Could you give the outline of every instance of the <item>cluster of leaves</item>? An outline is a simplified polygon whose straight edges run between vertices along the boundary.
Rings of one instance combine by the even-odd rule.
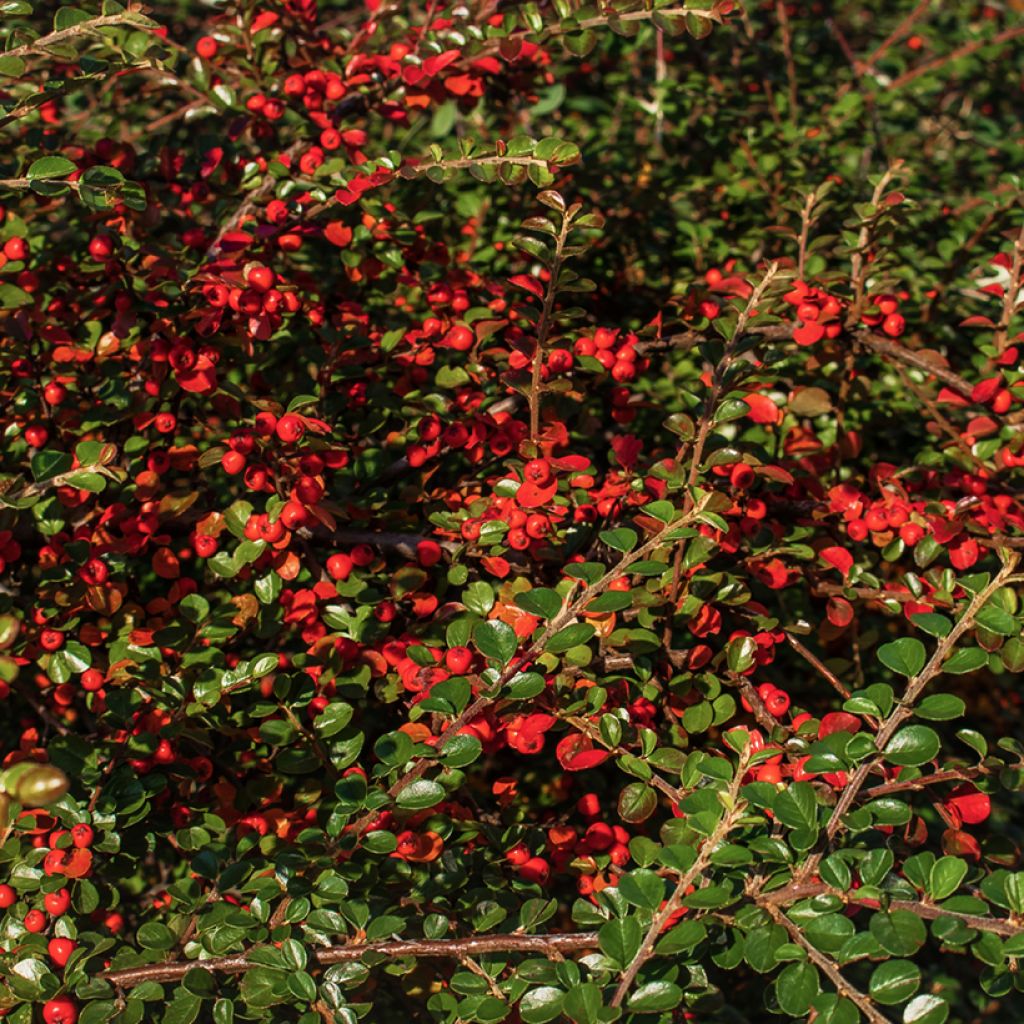
[[[425,1021],[455,1024],[802,1020],[916,1024],[1019,1019],[1024,930],[1022,699],[1014,677],[1024,669],[1023,186],[1013,172],[1019,152],[1020,5],[863,0],[832,11],[787,0],[554,0],[532,3],[274,0],[59,7],[0,0],[0,388],[4,442],[0,470],[0,1016],[17,1024]]]

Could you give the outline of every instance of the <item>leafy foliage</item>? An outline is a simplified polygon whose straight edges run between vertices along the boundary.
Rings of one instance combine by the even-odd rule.
[[[1020,4],[804,3],[666,0],[332,4],[315,0],[64,7],[0,0],[0,389],[0,698],[5,706],[0,794],[0,1016],[17,1024],[429,1021],[447,1024],[759,1021],[767,1015],[832,1024],[1019,1020],[1024,928],[1021,699],[1015,676],[1024,670],[1021,305],[1024,258],[1018,90],[1005,71],[1021,64]]]

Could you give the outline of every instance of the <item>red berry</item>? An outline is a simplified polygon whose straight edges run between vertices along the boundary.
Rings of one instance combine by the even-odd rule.
[[[790,697],[783,691],[775,688],[768,696],[763,698],[765,706],[769,713],[776,717],[781,717],[789,709],[790,703]]]
[[[532,857],[524,863],[518,869],[518,873],[524,880],[538,884],[543,885],[547,882],[550,876],[550,866],[547,861],[539,857]]]
[[[31,933],[41,933],[46,927],[47,923],[46,918],[42,911],[36,909],[32,909],[26,914],[23,920],[24,927]]]
[[[51,959],[57,966],[63,968],[76,948],[76,942],[67,938],[54,938],[49,941],[48,946],[48,952]]]
[[[9,260],[16,261],[24,261],[28,255],[28,247],[24,239],[18,237],[14,237],[7,240],[4,244],[3,249],[3,253]]]
[[[550,464],[544,459],[534,459],[526,463],[523,469],[523,476],[525,481],[539,487],[546,485],[551,480],[552,474]]]
[[[89,254],[97,261],[102,261],[107,259],[112,255],[114,248],[113,243],[109,237],[105,235],[98,235],[91,239],[88,248]]]
[[[55,892],[47,893],[44,897],[44,906],[47,912],[53,916],[59,916],[67,912],[70,905],[70,892],[65,888],[61,888]]]
[[[44,1004],[42,1012],[45,1024],[76,1024],[78,1017],[77,1005],[70,997],[60,996]]]
[[[74,846],[78,848],[83,849],[90,847],[94,841],[95,835],[94,829],[90,825],[83,823],[72,826],[71,835]]]
[[[216,40],[212,37],[208,36],[204,36],[197,41],[195,49],[198,56],[204,59],[211,59],[215,57],[218,51],[218,45]]]
[[[0,884],[0,909],[6,909],[13,905],[17,900],[17,895],[15,891],[10,885],[4,884]]]
[[[472,653],[467,647],[461,646],[457,646],[447,650],[445,654],[445,665],[453,674],[462,675],[468,671],[472,663]]]
[[[262,293],[268,291],[273,285],[275,281],[275,273],[269,268],[258,264],[250,269],[247,276],[247,282],[250,288]]]
[[[298,416],[293,414],[287,414],[278,420],[275,429],[277,435],[279,439],[286,443],[295,443],[302,437],[305,431],[305,426],[302,419]]]
[[[327,560],[326,567],[328,573],[332,579],[343,581],[349,577],[353,567],[353,560],[349,555],[342,553],[336,553]]]
[[[458,351],[468,351],[474,343],[475,337],[471,329],[463,325],[456,325],[450,329],[444,337],[443,343],[452,348]]]
[[[244,469],[246,465],[246,458],[241,452],[230,450],[222,455],[221,464],[223,469],[230,475],[236,475]]]

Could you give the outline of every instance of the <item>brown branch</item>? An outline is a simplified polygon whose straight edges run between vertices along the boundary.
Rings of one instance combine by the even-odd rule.
[[[790,646],[825,678],[844,700],[849,699],[851,692],[845,685],[816,655],[791,633],[787,631],[785,637]]]
[[[1024,933],[1024,923],[1006,919],[959,912],[925,901],[885,898],[884,903],[886,909],[906,911],[926,920],[950,919],[958,921],[975,930],[987,932],[1006,938],[1013,937]],[[871,909],[881,909],[881,903],[879,899],[837,889],[822,882],[812,881],[788,885],[757,897],[757,902],[766,908],[782,906],[823,895],[834,896],[850,906],[859,906]]]
[[[1024,263],[1024,227],[1022,227],[1013,245],[1013,253],[1008,283],[1004,292],[1002,313],[994,337],[994,341],[998,352],[1002,353],[1006,350],[1009,340],[1009,328],[1021,296],[1022,261]]]
[[[270,196],[278,180],[268,171],[259,185],[250,191],[231,216],[225,219],[217,235],[208,248],[206,254],[206,260],[215,259],[219,255],[225,238],[228,234],[241,226],[255,211],[263,200]],[[301,153],[307,143],[301,140],[295,142],[276,158],[280,162],[287,164]]]
[[[656,10],[639,10],[617,14],[597,16],[581,20],[569,29],[564,29],[560,26],[554,26],[547,30],[547,34],[560,34],[566,31],[572,31],[607,26],[611,21],[626,22],[651,20],[655,15],[668,18],[695,17],[718,22],[721,18],[710,10],[705,10],[694,8],[663,8]]]
[[[98,17],[84,21],[42,37],[21,46],[0,54],[4,59],[25,57],[39,52],[45,52],[48,48],[79,36],[92,34],[100,29],[125,24],[133,25],[137,27],[147,27],[147,22],[141,21],[138,12],[127,11],[117,14]]]
[[[870,69],[892,46],[906,35],[917,21],[926,13],[932,5],[932,0],[920,0],[917,6],[903,18],[893,30],[872,52],[862,63],[864,67]]]
[[[897,361],[921,370],[935,377],[964,398],[971,400],[972,386],[967,380],[948,368],[940,365],[919,351],[913,350],[887,337],[867,330],[853,332],[852,340],[888,359]],[[776,324],[762,327],[752,326],[748,332],[772,341],[787,341],[792,339],[794,325]],[[669,337],[664,341],[671,347],[691,348],[709,336],[697,331],[686,331]],[[649,344],[646,348],[653,348],[654,344]]]
[[[827,976],[840,996],[847,998],[854,1003],[870,1024],[891,1024],[889,1019],[876,1009],[871,999],[846,980],[838,966],[830,957],[823,953],[808,940],[801,929],[794,924],[779,908],[771,903],[762,903],[765,909],[774,921],[785,929],[792,941],[801,947],[805,952],[808,960]]]
[[[723,816],[712,832],[701,844],[693,864],[681,875],[675,888],[663,907],[655,916],[634,958],[622,972],[619,983],[609,1005],[613,1007],[621,1006],[638,974],[644,965],[653,955],[656,942],[669,921],[680,907],[690,886],[702,875],[718,845],[733,828],[745,809],[745,805],[737,798],[752,752],[749,743],[739,758],[734,777],[727,790],[728,799]]]
[[[873,799],[893,793],[922,789],[928,786],[946,782],[961,781],[968,781],[977,777],[990,774],[990,770],[982,765],[978,766],[944,770],[905,780],[899,779],[877,785],[863,791],[862,795],[867,798]]]
[[[561,954],[597,948],[597,932],[581,932],[544,935],[500,934],[448,940],[400,940],[326,947],[310,950],[310,958],[321,967],[360,960],[367,955],[393,959],[409,956],[423,958],[461,959],[472,956],[518,952],[546,955]],[[151,981],[161,983],[180,980],[188,971],[197,968],[221,974],[238,974],[260,965],[249,960],[246,952],[213,958],[159,963],[104,971],[98,977],[122,989],[129,988]]]
[[[1019,37],[1024,36],[1024,26],[1016,26],[1005,30],[988,39],[978,39],[960,46],[949,53],[926,62],[902,74],[886,86],[886,91],[891,92],[942,66],[987,46],[995,46]]]
[[[573,212],[562,210],[560,230],[557,238],[541,313],[538,323],[536,340],[531,371],[531,383],[528,398],[530,421],[530,440],[536,444],[540,434],[540,412],[544,348],[549,336],[563,258],[563,253],[571,226]]]
[[[720,360],[714,370],[709,391],[703,404],[701,416],[690,456],[690,464],[687,482],[686,509],[692,501],[692,493],[700,474],[701,465],[716,411],[724,389],[726,376],[737,354],[737,349],[760,300],[779,271],[779,263],[773,262],[769,266],[761,280],[754,289],[738,318],[731,337],[725,346]],[[683,546],[680,542],[676,548],[673,564],[673,572],[667,601],[668,619],[663,640],[665,647],[669,646],[670,626],[681,580],[682,570]],[[686,442],[677,451],[676,461],[681,464]],[[761,333],[755,330],[750,333]]]
[[[932,679],[941,673],[943,665],[964,633],[973,628],[975,617],[995,592],[1004,585],[1013,572],[1020,557],[1014,553],[1005,555],[1002,568],[985,587],[973,596],[967,607],[948,635],[941,640],[921,672],[909,679],[904,695],[881,726],[875,740],[876,753],[880,755],[900,726],[913,715],[913,706]],[[849,810],[877,761],[872,756],[858,767],[837,801],[825,832],[830,840],[834,838],[840,827],[842,818]]]
[[[868,263],[865,257],[872,238],[872,229],[880,212],[879,208],[889,184],[899,171],[903,161],[899,160],[892,163],[883,174],[874,188],[871,200],[872,214],[864,220],[859,233],[857,243],[851,257],[851,276],[854,294],[853,301],[848,309],[845,323],[848,328],[854,328],[860,321],[864,308],[864,295],[866,284]]]
[[[783,52],[785,58],[788,86],[788,93],[790,108],[790,117],[795,120],[799,113],[797,75],[792,42],[792,34],[785,0],[776,0],[775,8],[780,28]]]

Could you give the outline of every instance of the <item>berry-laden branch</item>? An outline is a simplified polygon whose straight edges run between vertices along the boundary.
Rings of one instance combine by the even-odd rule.
[[[513,953],[531,953],[552,958],[597,947],[597,932],[539,934],[502,934],[443,940],[417,940],[387,941],[313,948],[309,950],[310,957],[321,967],[359,961],[368,956],[395,959],[406,957],[462,960],[474,956]],[[220,974],[239,974],[261,965],[242,954],[196,960],[174,961],[104,971],[99,974],[100,978],[121,989],[132,988],[146,982],[164,983],[181,979],[190,970],[197,968]]]
[[[627,554],[611,569],[595,582],[587,586],[555,616],[522,655],[512,661],[500,674],[487,693],[481,694],[451,722],[436,744],[436,752],[440,753],[462,729],[477,718],[490,707],[500,705],[500,692],[505,685],[544,651],[549,640],[597,597],[607,591],[611,584],[625,575],[631,565],[643,559],[666,542],[670,535],[694,521],[702,514],[710,497],[705,495],[687,512],[658,531],[645,542]],[[389,787],[388,794],[392,799],[422,776],[435,754],[430,758],[422,757]],[[379,812],[375,810],[362,816],[355,824],[355,832],[360,833],[377,818]]]
[[[942,672],[943,665],[962,636],[975,626],[976,616],[996,591],[1003,587],[1014,572],[1020,558],[1015,552],[1005,552],[1002,567],[986,586],[974,594],[966,609],[948,634],[940,642],[920,673],[910,678],[903,696],[880,727],[875,740],[875,751],[880,755],[901,725],[914,714],[914,706],[928,684]],[[843,817],[854,803],[876,763],[876,755],[863,762],[855,771],[836,804],[826,829],[829,840],[833,840],[841,826]]]

